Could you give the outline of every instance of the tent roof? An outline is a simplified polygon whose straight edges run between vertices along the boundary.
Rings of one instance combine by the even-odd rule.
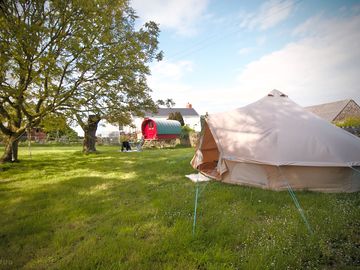
[[[320,166],[337,166],[341,167],[360,166],[360,138],[334,126],[321,118],[309,112],[289,99],[286,95],[277,90],[273,90],[265,97],[247,106],[223,113],[209,115],[206,120],[220,152],[220,158],[230,160],[252,163],[275,165]]]

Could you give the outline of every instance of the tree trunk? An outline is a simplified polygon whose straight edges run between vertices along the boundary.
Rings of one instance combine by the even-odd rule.
[[[99,121],[100,121],[100,117],[96,115],[89,115],[88,119],[88,123],[83,127],[84,132],[83,151],[85,153],[91,153],[96,152],[96,133]]]
[[[3,155],[0,160],[0,163],[11,162],[18,162],[18,136],[15,135],[17,134],[13,134],[9,136],[5,146],[5,150]]]

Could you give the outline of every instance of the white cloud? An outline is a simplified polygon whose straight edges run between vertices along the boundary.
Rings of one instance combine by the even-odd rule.
[[[324,24],[324,22],[326,22],[325,24],[329,24],[329,21],[325,19],[323,14],[319,14],[307,20],[303,23],[296,27],[293,31],[293,36],[310,36],[317,33],[320,33],[322,30],[319,29],[319,26]]]
[[[241,48],[238,52],[239,55],[246,55],[250,53],[255,49],[251,47],[243,47],[245,48]]]
[[[191,102],[196,110],[203,115],[206,111],[211,113],[233,109],[251,103],[264,96],[271,90],[275,88],[288,94],[291,99],[303,106],[349,98],[353,98],[360,103],[360,38],[360,15],[344,18],[330,19],[320,16],[313,17],[294,30],[294,36],[298,39],[280,49],[249,63],[243,67],[234,81],[223,81],[219,78],[219,84],[204,81],[202,85],[193,85],[187,82],[187,75],[197,72],[196,65],[189,61],[165,62],[153,67],[153,76],[149,76],[149,85],[154,91],[154,98],[172,98],[177,102],[176,106],[184,106],[187,102]]]
[[[265,44],[267,39],[266,36],[260,36],[262,37],[258,37],[256,40],[256,42],[257,46],[261,46]]]
[[[188,84],[181,81],[177,81],[173,82],[169,81],[154,81],[149,81],[149,86],[154,90],[153,97],[155,100],[160,99],[172,98],[176,103],[175,107],[185,107],[188,102],[192,104],[194,109],[201,115],[203,115],[207,112],[211,113],[223,111],[234,108],[239,106],[239,102],[236,107],[234,104],[234,98],[235,88],[227,86],[215,87],[217,86],[203,87],[199,87]]]
[[[238,76],[238,89],[237,98],[250,101],[261,97],[268,91],[275,88],[284,91],[295,101],[303,105],[307,105],[340,99],[351,98],[360,101],[360,49],[360,14],[349,18],[327,19],[316,17],[310,19],[301,25],[294,31],[294,35],[301,35],[301,39],[297,42],[291,43],[280,50],[276,51],[248,64]]]
[[[190,103],[189,97],[194,88],[182,82],[185,76],[193,71],[193,63],[187,60],[171,61],[164,60],[166,61],[157,62],[151,66],[151,76],[148,77],[148,84],[151,89],[153,89],[153,93],[152,96],[154,100],[172,98],[176,102],[176,106],[184,106],[189,101]]]
[[[173,29],[179,34],[184,35],[192,35],[197,32],[194,26],[199,19],[201,19],[205,12],[208,4],[208,0],[156,0],[149,1],[141,0],[132,0],[130,5],[135,9],[141,20],[145,21],[152,20],[160,24],[160,28]]]
[[[172,98],[176,103],[175,107],[185,107],[188,102],[192,104],[195,110],[200,114],[222,111],[227,104],[231,104],[234,100],[230,99],[229,101],[223,101],[223,96],[230,97],[234,90],[232,86],[228,87],[222,86],[220,89],[215,86],[196,86],[185,82],[187,78],[186,77],[195,71],[194,65],[191,61],[185,60],[181,60],[179,61],[166,61],[157,63],[151,67],[152,75],[148,77],[148,85],[153,91],[152,96],[154,100]],[[218,102],[220,98],[222,102]]]
[[[185,107],[186,103],[189,102],[193,104],[195,100],[199,100],[195,95],[195,91],[193,87],[187,84],[180,82],[158,81],[149,81],[149,85],[154,91],[153,95],[154,100],[170,98],[174,100],[176,104],[175,107]]]
[[[261,5],[257,11],[253,13],[247,13],[241,14],[241,27],[246,28],[250,30],[257,29],[262,30],[266,30],[275,26],[287,19],[291,13],[294,9],[295,5],[294,6],[294,1],[290,0],[280,1],[282,0],[270,0]]]
[[[255,51],[261,47],[266,43],[266,36],[259,36],[261,37],[256,38],[256,42],[253,47],[244,47],[239,49],[237,53],[240,55],[247,55]]]
[[[191,61],[183,60],[172,62],[165,60],[164,61],[158,62],[152,65],[151,69],[152,71],[152,77],[149,78],[151,79],[155,78],[158,80],[164,80],[166,79],[177,80],[181,79],[184,75],[185,73],[190,72],[193,70],[193,64]]]

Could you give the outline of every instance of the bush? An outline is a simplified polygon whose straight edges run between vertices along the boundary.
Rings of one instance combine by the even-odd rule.
[[[190,133],[196,132],[194,130],[189,127],[185,125],[181,127],[180,140],[182,145],[187,146],[191,146],[190,139]]]
[[[349,117],[344,120],[344,121],[337,123],[335,124],[339,127],[360,127],[360,117]]]
[[[187,139],[189,138],[189,134],[192,132],[196,132],[195,131],[186,125],[185,125],[181,127],[181,131],[180,136],[181,139]]]

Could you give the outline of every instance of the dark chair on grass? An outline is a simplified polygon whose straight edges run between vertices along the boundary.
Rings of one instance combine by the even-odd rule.
[[[131,151],[131,147],[129,142],[127,141],[123,141],[122,144],[121,150],[123,153],[124,149],[127,151]]]

